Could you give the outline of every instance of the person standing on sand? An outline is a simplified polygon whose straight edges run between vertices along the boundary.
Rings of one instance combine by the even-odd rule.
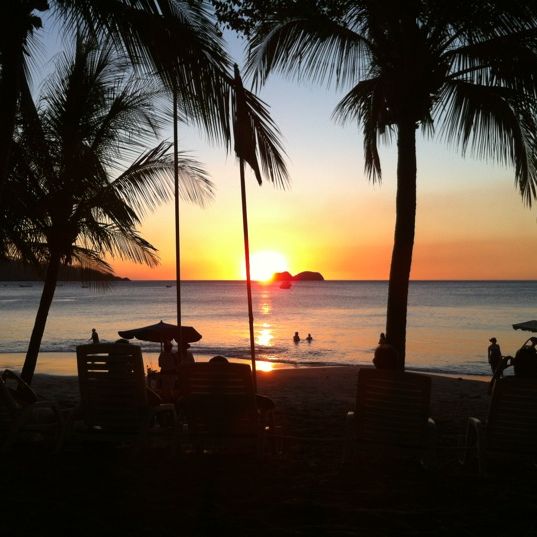
[[[502,360],[502,355],[501,350],[496,338],[492,337],[489,341],[491,343],[488,348],[488,363],[490,364],[493,375],[497,370]]]
[[[100,342],[98,334],[95,328],[92,328],[92,331],[91,336],[88,341],[90,341],[91,340],[93,344],[97,344]]]
[[[183,365],[194,364],[195,360],[193,354],[190,350],[187,350],[190,348],[190,344],[186,343],[184,343],[178,358],[179,365]]]

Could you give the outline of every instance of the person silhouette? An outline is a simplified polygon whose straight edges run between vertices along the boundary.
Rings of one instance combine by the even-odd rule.
[[[298,332],[295,332],[294,337],[293,335],[293,340],[295,344],[299,343],[300,341],[300,337]]]
[[[383,333],[381,333],[378,345],[374,352],[373,363],[376,369],[388,369],[393,370],[397,369],[399,362],[399,358],[397,350],[392,345],[388,343]]]
[[[182,346],[181,350],[179,354],[179,364],[182,365],[192,364],[196,362],[195,361],[193,354],[189,349],[191,345],[187,343],[183,343]]]
[[[97,332],[95,328],[92,328],[91,338],[90,336],[89,340],[91,340],[93,344],[98,344],[99,342],[99,337]]]
[[[489,339],[490,344],[488,348],[488,362],[491,367],[492,373],[495,374],[502,360],[502,355],[501,350],[496,338],[493,337]]]
[[[158,358],[158,362],[160,369],[160,388],[159,393],[164,401],[170,402],[174,400],[177,379],[178,361],[178,356],[176,352],[173,352],[173,346],[172,341],[168,340],[163,343],[163,349]]]
[[[305,339],[309,342],[307,343],[312,343],[310,342],[314,339],[313,338],[309,332],[308,335]]]

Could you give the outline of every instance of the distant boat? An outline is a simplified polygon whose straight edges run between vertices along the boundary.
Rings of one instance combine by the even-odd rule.
[[[171,288],[173,286],[171,285],[166,285],[167,288]]]
[[[81,288],[89,288],[89,286],[87,285],[81,285]]]
[[[32,287],[32,284],[19,284],[19,287],[24,287],[24,288],[28,287]]]
[[[280,285],[280,289],[290,289],[292,286],[291,282],[289,281],[282,281]]]

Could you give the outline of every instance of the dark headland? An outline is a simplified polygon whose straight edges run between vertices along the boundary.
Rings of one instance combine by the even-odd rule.
[[[0,281],[42,281],[45,270],[44,266],[41,270],[32,265],[11,261],[0,261]],[[60,268],[58,281],[129,281],[129,279],[116,276],[115,275],[92,269],[83,269],[76,267],[65,266]]]
[[[320,272],[305,271],[301,272],[293,276],[287,271],[282,272],[278,272],[273,274],[272,281],[324,281],[324,278]]]

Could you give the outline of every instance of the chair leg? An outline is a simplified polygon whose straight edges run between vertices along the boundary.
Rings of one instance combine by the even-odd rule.
[[[465,438],[465,443],[463,455],[459,462],[466,467],[470,461],[470,454],[473,454],[477,458],[478,471],[480,476],[484,476],[486,471],[486,452],[485,437],[482,422],[476,418],[469,418],[467,424]]]
[[[421,461],[423,467],[427,469],[435,468],[437,464],[437,454],[436,450],[437,442],[437,431],[436,424],[432,418],[429,418],[427,425],[427,442],[426,446],[425,455]]]
[[[342,458],[342,464],[344,465],[348,464],[355,454],[355,440],[354,421],[355,419],[354,412],[348,412],[346,416],[345,427],[344,442]]]

